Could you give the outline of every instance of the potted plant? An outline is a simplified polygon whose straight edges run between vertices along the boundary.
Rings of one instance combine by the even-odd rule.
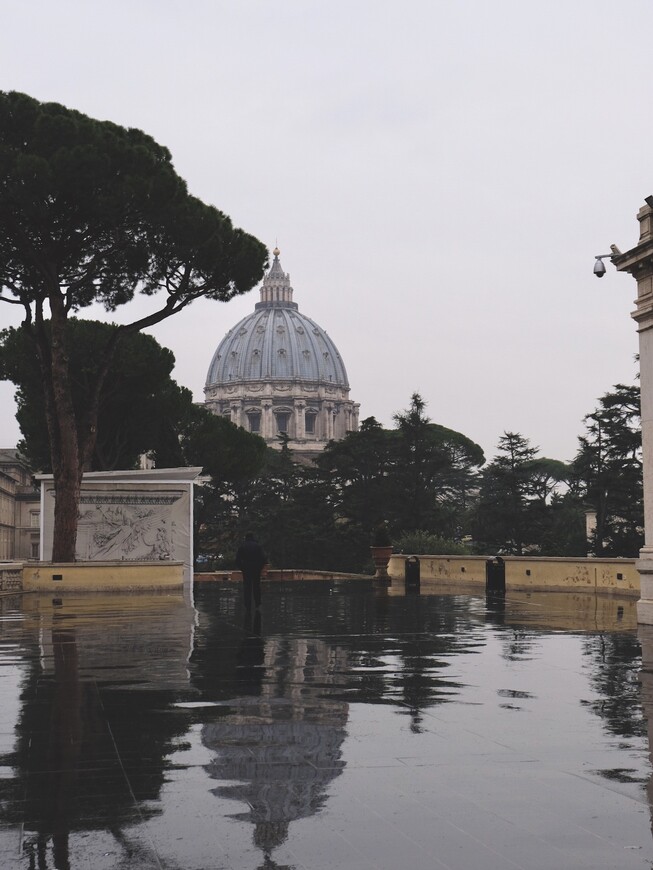
[[[375,578],[390,583],[391,581],[387,569],[390,558],[392,554],[392,545],[389,533],[385,522],[381,522],[374,528],[371,538],[371,552],[376,571]]]

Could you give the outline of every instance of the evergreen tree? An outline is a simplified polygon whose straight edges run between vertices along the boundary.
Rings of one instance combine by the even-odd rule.
[[[474,536],[484,549],[522,554],[525,543],[530,543],[526,507],[532,492],[532,487],[530,466],[539,449],[531,446],[529,440],[517,433],[505,432],[499,441],[498,448],[499,453],[482,474],[477,510]]]
[[[426,404],[419,393],[413,393],[409,409],[393,416],[397,425],[396,436],[392,441],[393,461],[388,476],[393,498],[388,515],[395,532],[427,531],[448,538],[458,537],[466,524],[470,493],[475,486],[477,470],[485,461],[482,449],[464,435],[432,422],[425,414]]]
[[[99,394],[96,437],[93,452],[88,459],[87,470],[99,471],[135,468],[142,453],[155,455],[157,467],[179,466],[184,462],[179,443],[179,436],[194,408],[190,391],[177,385],[171,376],[175,360],[171,351],[159,345],[153,337],[139,332],[123,337],[120,354],[114,356]],[[16,384],[17,418],[23,438],[19,447],[33,469],[43,472],[52,472],[50,444],[40,368],[25,330],[10,328],[0,333],[0,380],[8,380]],[[65,328],[71,372],[71,395],[76,417],[80,425],[91,398],[99,364],[97,350],[110,340],[118,327],[103,322],[69,318]],[[45,321],[44,328],[49,333],[49,322]]]
[[[541,552],[543,545],[550,549],[552,524],[557,517],[553,506],[558,503],[561,497],[557,490],[559,484],[569,479],[569,468],[562,462],[538,456],[539,448],[531,446],[530,441],[519,433],[505,432],[499,441],[497,456],[482,473],[477,506],[475,510],[474,533],[478,548],[485,552],[497,551],[518,554],[528,552]]]
[[[587,505],[596,510],[596,526],[591,544],[595,555],[636,557],[643,542],[643,494],[639,386],[618,384],[599,400],[599,408],[585,417],[586,433],[579,438],[580,448],[574,462],[574,472],[578,479],[581,495]]]
[[[368,540],[372,529],[389,514],[393,497],[390,477],[394,460],[392,450],[393,434],[384,429],[373,416],[362,421],[358,432],[350,432],[340,441],[331,441],[315,462],[323,483],[323,497],[331,506],[335,516],[340,523],[357,529],[361,537]]]

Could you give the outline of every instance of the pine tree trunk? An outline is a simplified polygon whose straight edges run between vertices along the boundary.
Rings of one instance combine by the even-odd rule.
[[[51,444],[56,444],[58,449],[52,451],[55,498],[52,560],[56,562],[75,562],[75,555],[82,469],[75,414],[70,386],[65,331],[67,318],[62,299],[58,291],[49,295],[51,314],[51,341],[50,345],[51,363],[51,408],[48,416]]]
[[[121,335],[116,333],[105,348],[99,351],[101,363],[89,404],[78,421],[73,403],[66,340],[67,312],[59,288],[56,284],[47,297],[51,312],[49,336],[43,316],[43,300],[36,305],[35,322],[26,327],[35,342],[40,364],[44,398],[44,407],[49,436],[55,496],[52,560],[56,562],[75,562],[81,484],[83,472],[90,469],[97,436],[97,422],[100,393]]]

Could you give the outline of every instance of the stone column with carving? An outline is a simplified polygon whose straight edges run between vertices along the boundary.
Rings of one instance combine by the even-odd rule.
[[[637,608],[638,622],[653,625],[653,210],[648,204],[639,209],[640,236],[637,246],[623,254],[613,247],[612,261],[618,270],[628,272],[636,279],[638,292],[635,311],[631,314],[638,326],[639,340],[642,439],[644,495],[645,541],[637,566],[640,574],[641,592]]]

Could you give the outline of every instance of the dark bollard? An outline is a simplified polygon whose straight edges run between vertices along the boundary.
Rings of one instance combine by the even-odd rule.
[[[416,556],[410,556],[405,561],[405,588],[406,592],[411,592],[420,593],[420,559]]]
[[[505,562],[499,555],[493,559],[486,561],[486,592],[505,592]]]

